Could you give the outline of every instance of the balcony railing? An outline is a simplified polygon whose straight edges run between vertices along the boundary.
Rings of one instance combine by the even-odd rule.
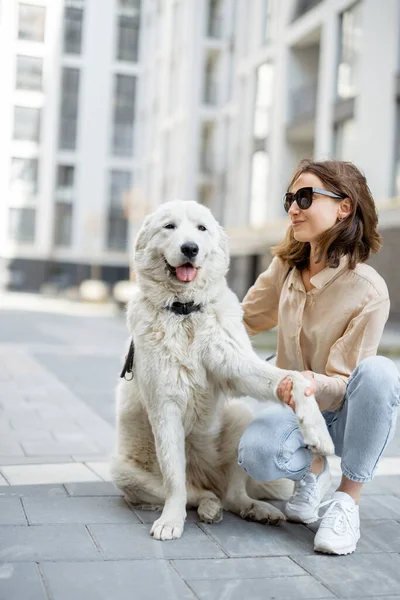
[[[289,111],[288,120],[289,124],[294,124],[297,122],[302,122],[315,119],[316,110],[317,83],[313,81],[313,83],[297,88],[289,92],[290,93],[289,100]]]

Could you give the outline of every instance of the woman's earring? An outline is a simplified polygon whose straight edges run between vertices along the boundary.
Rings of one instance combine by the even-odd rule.
[[[344,219],[344,216],[340,214],[338,216],[338,220],[341,221]]]

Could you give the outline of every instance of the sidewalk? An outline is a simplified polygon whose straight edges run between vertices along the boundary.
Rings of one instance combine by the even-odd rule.
[[[366,486],[362,506],[362,537],[356,554],[346,557],[332,557],[313,554],[313,527],[287,523],[277,528],[246,522],[226,512],[220,525],[198,524],[195,511],[190,511],[183,538],[172,542],[158,542],[149,537],[150,525],[157,515],[128,506],[109,480],[107,458],[112,450],[114,438],[114,392],[127,340],[124,319],[96,308],[92,317],[89,311],[47,302],[36,304],[30,312],[21,301],[14,311],[11,304],[0,313],[0,599],[5,600],[174,600],[239,600],[348,598],[400,598],[400,427],[386,452],[376,479]],[[391,347],[400,347],[400,333],[392,329],[385,333]],[[331,463],[334,474],[339,475],[339,460],[333,457]]]

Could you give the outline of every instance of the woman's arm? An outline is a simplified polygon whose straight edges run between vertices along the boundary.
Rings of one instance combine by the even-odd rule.
[[[325,370],[326,374],[313,373],[317,384],[317,390],[315,395],[321,410],[335,411],[339,410],[344,398],[348,378],[360,362],[367,357],[376,355],[386,321],[388,317],[390,305],[389,298],[375,294],[368,300],[359,314],[351,320],[342,337],[337,340],[330,350]]]
[[[288,269],[285,263],[279,257],[274,257],[268,269],[259,276],[255,283],[247,293],[242,303],[243,314],[243,321],[248,334],[253,335],[270,329],[276,326],[278,321],[278,313],[279,301],[282,288]]]

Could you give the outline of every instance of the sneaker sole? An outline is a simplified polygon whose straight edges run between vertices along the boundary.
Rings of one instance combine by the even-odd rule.
[[[290,516],[286,515],[287,517],[287,521],[292,522],[304,524],[311,524],[316,523],[319,519],[318,517],[314,517],[309,519],[303,519],[299,517],[295,516]]]
[[[314,546],[314,551],[317,552],[326,554],[337,555],[347,555],[355,552],[356,548],[356,544],[343,548],[339,549],[334,549],[328,546],[325,546],[321,545],[317,547]]]

